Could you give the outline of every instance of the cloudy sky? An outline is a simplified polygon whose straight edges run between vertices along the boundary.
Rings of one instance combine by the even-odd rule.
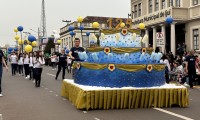
[[[47,32],[48,35],[51,35],[53,30],[55,30],[59,31],[59,28],[65,25],[66,24],[61,22],[64,19],[75,21],[78,16],[94,16],[117,17],[126,17],[130,10],[130,0],[45,0],[46,6]],[[38,34],[34,32],[29,29],[38,30],[36,29],[40,26],[41,6],[42,0],[0,0],[0,46],[5,46],[3,45],[8,44],[13,45],[15,40],[14,39],[15,34],[13,30],[17,26],[21,25],[24,27],[24,31],[26,32],[30,32],[34,35]]]

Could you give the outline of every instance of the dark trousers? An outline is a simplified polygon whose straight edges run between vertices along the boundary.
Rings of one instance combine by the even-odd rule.
[[[190,88],[193,88],[193,83],[195,79],[196,75],[196,72],[190,72],[192,73],[188,73],[189,81]]]
[[[56,62],[52,62],[52,69],[55,69],[56,67]]]
[[[44,69],[41,68],[34,68],[35,81],[35,85],[36,87],[40,87],[41,79],[42,70]]]
[[[29,74],[29,64],[24,64],[25,76],[27,77]]]
[[[3,67],[2,63],[0,63],[0,95],[2,91],[1,84],[2,79]]]
[[[17,74],[16,73],[17,68],[17,64],[11,64],[12,74],[13,75]]]
[[[33,67],[29,67],[30,80],[34,78],[33,75]]]
[[[23,65],[18,65],[18,68],[19,74],[23,74]]]
[[[56,75],[56,79],[57,79],[59,74],[61,70],[62,67],[63,74],[62,75],[62,79],[65,79],[65,73],[66,65],[58,65],[58,70]]]

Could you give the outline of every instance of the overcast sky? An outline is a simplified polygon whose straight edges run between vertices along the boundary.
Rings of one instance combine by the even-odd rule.
[[[46,6],[45,4],[46,9],[47,29],[47,35],[51,35],[53,30],[55,30],[59,31],[59,28],[64,26],[66,24],[61,22],[64,19],[75,21],[78,16],[94,16],[117,17],[126,17],[130,10],[130,0],[45,0]],[[40,26],[41,12],[41,6],[42,0],[0,0],[0,46],[2,46],[8,43],[9,44],[14,44],[14,38],[15,34],[13,30],[16,27],[20,25],[24,26],[24,31],[29,32],[30,32],[35,35],[37,35],[37,33],[32,32],[30,29],[38,30],[36,29]]]

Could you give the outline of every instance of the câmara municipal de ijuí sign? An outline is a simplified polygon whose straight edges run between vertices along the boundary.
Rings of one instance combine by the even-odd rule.
[[[171,15],[171,10],[165,10],[167,11],[162,12],[164,11],[160,12],[158,12],[158,13],[143,17],[144,18],[133,21],[133,25],[137,25],[138,24],[143,23],[154,20],[154,21],[159,18],[166,17],[170,15]]]

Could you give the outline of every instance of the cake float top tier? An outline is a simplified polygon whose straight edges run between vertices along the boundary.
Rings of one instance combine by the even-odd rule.
[[[135,47],[133,48],[139,47],[143,47],[143,43],[144,44],[148,41],[148,37],[149,36],[145,35],[142,37],[140,36],[141,32],[140,30],[136,29],[103,29],[105,30],[101,30],[100,33],[99,40],[97,36],[93,34],[91,35],[90,36],[90,46],[95,46],[98,42],[100,43],[100,47]]]

